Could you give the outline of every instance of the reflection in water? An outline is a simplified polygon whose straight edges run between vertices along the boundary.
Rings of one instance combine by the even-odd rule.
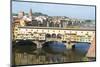
[[[54,54],[58,53],[56,54],[60,53],[64,53],[66,51],[66,47],[63,43],[54,41],[52,41],[44,43],[42,49],[48,53],[48,52],[51,53],[56,53]]]
[[[84,61],[88,61],[88,60],[85,56],[88,48],[86,47],[89,47],[89,44],[84,43],[79,43],[75,44],[76,46],[74,50],[70,49],[69,50],[65,48],[64,44],[57,42],[47,42],[49,43],[45,43],[43,47],[44,48],[33,50],[33,51],[26,49],[28,50],[23,52],[22,53],[23,49],[21,50],[20,51],[18,47],[17,49],[13,48],[15,49],[13,53],[13,57],[14,55],[13,60],[13,64],[18,65],[34,64],[40,64],[55,63],[70,62]],[[82,45],[84,44],[84,46]],[[51,45],[53,46],[50,46]]]

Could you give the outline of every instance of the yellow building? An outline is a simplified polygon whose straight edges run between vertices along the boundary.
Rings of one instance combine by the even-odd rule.
[[[96,34],[92,33],[95,31],[87,31],[73,30],[60,30],[59,32],[59,29],[54,30],[56,29],[48,29],[42,28],[44,29],[40,28],[39,28],[27,26],[22,27],[24,26],[21,27],[17,25],[16,25],[13,30],[14,30],[13,33],[13,39],[24,39],[39,40],[46,40],[47,39],[46,36],[47,33],[53,35],[51,34],[55,34],[56,37],[53,38],[54,37],[51,37],[48,39],[52,38],[51,39],[52,40],[65,41],[63,42],[67,41],[66,42],[72,41],[81,42],[89,42],[93,39],[91,38]],[[62,35],[59,37],[58,34]],[[70,32],[71,31],[73,32]]]
[[[25,22],[22,18],[20,21],[20,26],[26,26]]]

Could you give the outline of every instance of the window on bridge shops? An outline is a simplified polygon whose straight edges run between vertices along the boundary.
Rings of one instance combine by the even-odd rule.
[[[56,34],[53,33],[52,36],[52,38],[56,38]]]
[[[61,34],[57,34],[57,38],[61,39],[62,34],[61,36]]]
[[[51,38],[51,34],[46,34],[46,38]]]

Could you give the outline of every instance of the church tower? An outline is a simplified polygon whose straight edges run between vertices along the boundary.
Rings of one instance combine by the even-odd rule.
[[[32,16],[32,9],[30,9],[29,14],[29,16]]]

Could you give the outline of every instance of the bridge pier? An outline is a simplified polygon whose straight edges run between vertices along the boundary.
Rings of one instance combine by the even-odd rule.
[[[37,48],[42,48],[42,44],[46,42],[44,41],[31,41],[37,44]]]
[[[72,49],[74,44],[75,43],[71,43],[67,42],[68,43],[63,43],[65,44],[67,49]]]

